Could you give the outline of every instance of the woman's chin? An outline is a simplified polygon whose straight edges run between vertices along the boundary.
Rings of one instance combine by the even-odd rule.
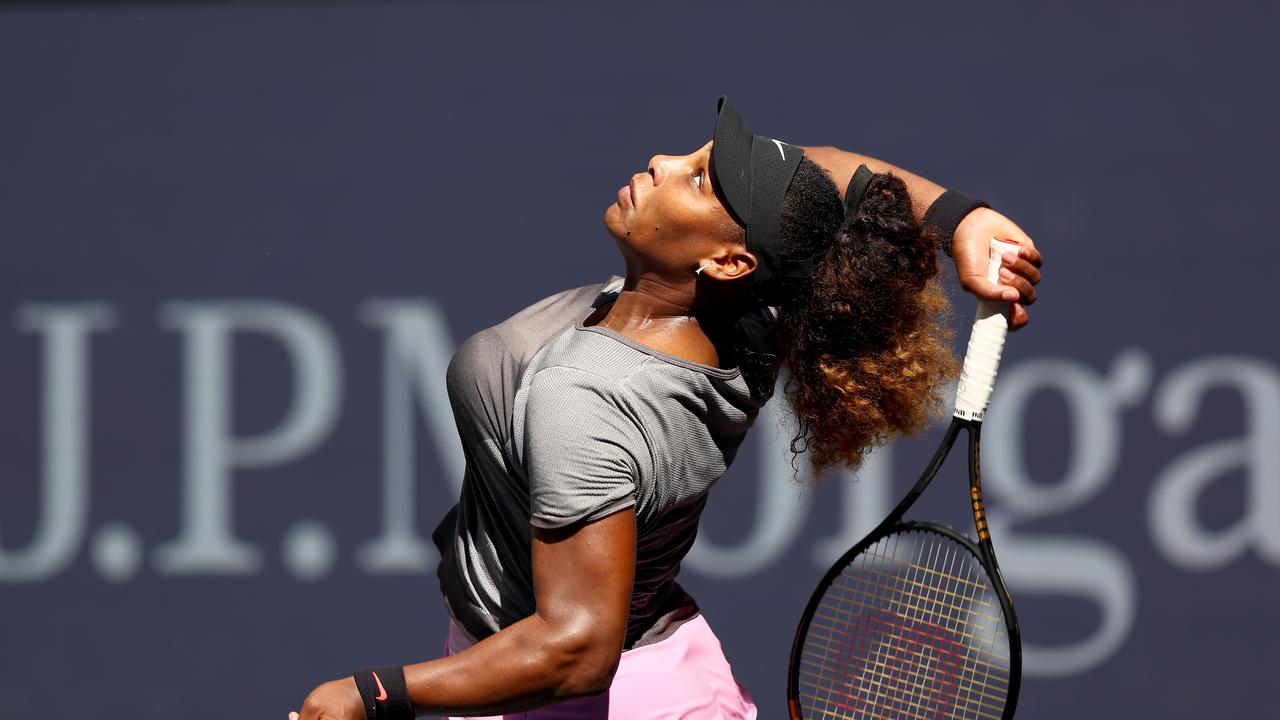
[[[628,234],[624,214],[621,207],[616,203],[609,206],[604,213],[604,223],[607,230],[611,235],[620,241],[624,241]]]

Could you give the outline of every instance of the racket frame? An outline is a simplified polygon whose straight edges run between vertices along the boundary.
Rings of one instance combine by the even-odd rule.
[[[816,720],[804,717],[799,702],[799,669],[806,634],[825,593],[855,557],[890,534],[911,530],[935,532],[953,539],[973,553],[987,573],[1000,604],[1009,643],[1010,657],[1008,694],[1001,720],[1010,720],[1015,712],[1020,686],[1022,662],[1020,630],[1010,595],[997,562],[990,538],[981,486],[980,453],[981,420],[954,417],[930,462],[914,485],[889,514],[875,529],[846,552],[830,567],[811,596],[795,634],[789,662],[787,696],[791,720]],[[968,439],[970,507],[978,539],[976,543],[966,534],[946,524],[929,521],[904,521],[903,516],[925,491],[944,464],[961,431],[965,431]]]

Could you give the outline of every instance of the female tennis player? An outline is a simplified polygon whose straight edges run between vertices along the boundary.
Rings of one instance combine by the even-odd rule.
[[[1040,277],[1041,256],[1023,230],[998,212],[892,165],[834,148],[805,148],[754,134],[726,98],[721,98],[712,142],[685,156],[657,156],[620,191],[603,218],[623,257],[626,276],[551,296],[463,342],[450,364],[447,382],[467,461],[461,498],[433,535],[443,554],[438,576],[451,622],[443,658],[410,665],[365,668],[312,690],[293,720],[399,720],[416,714],[538,720],[755,719],[756,707],[734,676],[708,623],[674,577],[692,543],[709,488],[726,470],[784,366],[786,396],[798,419],[792,450],[806,451],[816,468],[855,467],[873,445],[926,427],[956,369],[943,316],[949,307],[937,280],[939,247],[953,254],[961,287],[982,298],[1013,301],[1012,327],[1025,326]],[[992,236],[1018,244],[1019,252],[1006,254],[1000,284],[985,281],[989,240]]]

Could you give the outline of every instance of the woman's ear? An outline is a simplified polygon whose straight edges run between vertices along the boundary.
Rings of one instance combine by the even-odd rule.
[[[719,280],[734,280],[749,276],[758,267],[758,260],[755,255],[739,245],[722,249],[717,255],[703,259],[702,264],[706,269],[700,274]]]

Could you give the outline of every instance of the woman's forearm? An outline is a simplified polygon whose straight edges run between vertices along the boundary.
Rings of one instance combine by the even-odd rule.
[[[879,173],[891,171],[906,183],[916,217],[921,219],[928,208],[946,189],[938,184],[895,165],[872,157],[851,152],[828,146],[804,147],[806,157],[825,169],[834,179],[842,197],[852,176],[860,164],[866,164],[871,171]]]
[[[418,713],[471,716],[517,713],[576,697],[599,694],[608,690],[620,660],[626,634],[629,605],[634,583],[636,535],[636,513],[631,507],[600,519],[556,529],[534,528],[531,557],[538,611],[494,634],[457,655],[404,667],[408,695]]]
[[[585,634],[554,627],[542,616],[534,614],[494,634],[461,653],[404,667],[408,694],[418,714],[443,715],[496,715],[522,712],[575,697],[596,694],[607,690],[622,647],[605,647]]]

